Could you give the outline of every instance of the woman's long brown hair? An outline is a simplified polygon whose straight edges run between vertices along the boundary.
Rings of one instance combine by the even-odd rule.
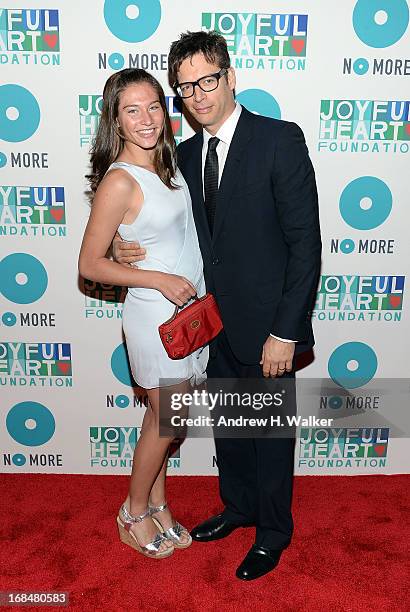
[[[156,92],[164,113],[164,127],[160,135],[155,149],[154,160],[154,168],[159,177],[170,190],[178,187],[171,182],[176,173],[176,167],[175,156],[176,146],[163,89],[155,77],[142,69],[124,69],[110,76],[104,87],[102,112],[95,140],[91,149],[91,174],[86,177],[90,184],[92,198],[109,167],[117,158],[123,149],[124,142],[116,127],[120,94],[128,85],[145,82],[151,85]]]

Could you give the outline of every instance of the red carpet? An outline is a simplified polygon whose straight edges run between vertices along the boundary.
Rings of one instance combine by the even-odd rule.
[[[198,611],[293,611],[314,612],[408,610],[406,550],[408,540],[406,508],[410,478],[406,476],[296,477],[294,500],[295,537],[274,572],[252,583],[244,583],[234,578],[235,569],[253,542],[253,529],[240,529],[222,541],[204,544],[195,543],[185,551],[177,551],[168,559],[158,561],[147,559],[119,542],[115,520],[117,510],[126,493],[128,478],[123,476],[53,475],[3,474],[1,496],[1,569],[0,590],[70,591],[70,610],[191,612]],[[188,527],[220,509],[217,492],[217,480],[213,477],[170,477],[168,488],[168,497],[176,517]],[[21,607],[1,609],[46,610],[57,608]]]

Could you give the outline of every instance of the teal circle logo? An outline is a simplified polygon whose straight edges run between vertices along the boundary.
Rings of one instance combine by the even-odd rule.
[[[10,327],[15,325],[17,320],[17,319],[14,313],[10,312],[7,312],[2,315],[2,322],[5,326]]]
[[[353,64],[353,69],[356,74],[361,75],[362,75],[368,72],[369,68],[369,63],[367,59],[363,58],[358,58]]]
[[[0,168],[4,167],[7,163],[7,159],[6,155],[2,152],[0,152]]]
[[[331,396],[333,397],[329,398],[329,407],[332,409],[340,409],[342,406],[342,398],[338,396]]]
[[[358,0],[353,11],[353,26],[357,36],[365,45],[375,48],[383,48],[388,47],[396,43],[402,37],[406,30],[409,22],[409,8],[406,0]]]
[[[159,26],[161,19],[161,5],[159,0],[105,0],[104,7],[104,18],[107,26],[113,35],[123,41],[133,43],[144,41],[152,36]]]
[[[124,395],[118,395],[115,400],[115,403],[118,408],[127,408],[129,405],[130,401],[128,397]]]
[[[13,464],[17,466],[21,466],[25,464],[26,462],[26,457],[23,455],[19,453],[17,453],[12,456],[12,460]]]
[[[0,292],[9,300],[15,303],[22,304],[26,304],[34,302],[41,298],[46,290],[48,283],[48,278],[47,273],[43,265],[38,259],[31,255],[24,253],[15,253],[7,256],[0,262]]]
[[[251,112],[268,117],[277,119],[281,119],[281,110],[279,105],[275,98],[272,95],[265,91],[260,89],[247,89],[238,94],[236,98],[239,103],[244,105]]]
[[[113,352],[111,359],[111,368],[114,375],[120,382],[128,386],[132,387],[135,383],[133,379],[129,363],[125,344],[121,343]]]
[[[121,54],[117,53],[113,53],[109,56],[108,61],[108,63],[111,69],[116,70],[120,70],[123,68],[124,64],[124,58]]]
[[[375,375],[377,368],[377,357],[373,349],[367,344],[360,342],[348,342],[336,348],[333,352],[329,359],[328,366],[328,371],[330,376],[335,383],[347,389],[352,389],[360,387],[368,383]]]
[[[39,125],[40,119],[40,108],[36,99],[30,91],[20,85],[12,84],[0,85],[0,139],[10,142],[20,142],[28,139],[35,133]]]
[[[354,252],[355,248],[355,244],[353,240],[351,239],[343,239],[340,244],[340,249],[342,253],[347,254]]]
[[[373,229],[381,225],[387,218],[391,212],[393,199],[392,194],[388,186],[381,180],[375,177],[365,176],[354,180],[346,186],[341,195],[339,205],[341,216],[347,224],[356,229],[365,230]]]
[[[55,430],[55,420],[50,410],[45,406],[37,402],[28,401],[19,403],[11,408],[6,418],[6,426],[9,433],[14,440],[19,443],[26,446],[38,446],[44,444],[50,440],[54,434]]]

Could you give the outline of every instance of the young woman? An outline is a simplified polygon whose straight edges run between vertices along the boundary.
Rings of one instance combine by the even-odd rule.
[[[113,74],[104,87],[102,116],[91,156],[92,172],[89,178],[93,197],[90,217],[85,232],[79,258],[79,271],[82,276],[95,281],[128,287],[123,313],[123,326],[131,368],[135,381],[147,391],[150,404],[145,413],[138,443],[135,449],[129,493],[118,514],[117,521],[121,540],[145,555],[158,559],[169,556],[177,548],[185,548],[193,542],[188,531],[173,519],[165,499],[165,483],[168,452],[172,438],[159,437],[159,388],[174,383],[176,392],[184,392],[193,380],[203,379],[208,357],[208,348],[202,349],[181,360],[169,359],[159,337],[158,326],[171,317],[176,305],[182,306],[197,294],[204,295],[203,265],[194,224],[188,188],[175,163],[175,144],[163,90],[157,80],[144,70],[126,69]],[[146,258],[136,267],[127,267],[109,259],[106,254],[117,230],[123,240],[138,241],[146,250]]]

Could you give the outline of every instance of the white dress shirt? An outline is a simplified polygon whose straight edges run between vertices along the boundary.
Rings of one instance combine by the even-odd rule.
[[[235,108],[233,112],[223,124],[215,135],[220,141],[217,146],[216,150],[218,158],[218,167],[219,171],[218,182],[218,186],[219,186],[231,142],[242,110],[242,108],[240,104],[236,102]],[[213,136],[204,128],[203,133],[202,164],[202,183],[204,186],[204,170],[209,141]]]
[[[215,135],[220,141],[217,146],[216,150],[218,158],[218,168],[219,172],[218,181],[218,187],[223,173],[228,152],[242,109],[241,105],[236,101],[235,107],[232,113],[221,126]],[[204,170],[209,140],[214,136],[205,129],[203,129],[202,165],[202,179],[203,191],[204,189]],[[269,334],[273,337],[284,342],[297,342],[293,340],[284,339],[274,335],[275,334]],[[204,191],[203,194],[205,198]]]

